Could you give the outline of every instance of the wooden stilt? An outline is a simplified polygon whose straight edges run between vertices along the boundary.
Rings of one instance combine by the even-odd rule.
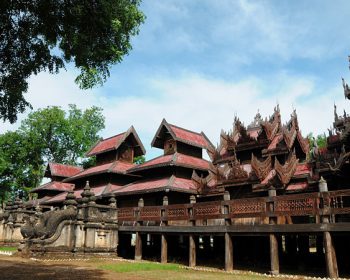
[[[273,275],[278,275],[279,273],[279,260],[278,241],[277,237],[274,233],[269,235],[270,243],[270,266],[271,268],[270,273]],[[276,195],[276,190],[272,188],[268,191],[269,197],[275,197]],[[276,217],[270,217],[269,222],[271,224],[275,224],[278,222],[277,221]],[[274,207],[274,203],[273,202],[269,202],[268,206],[269,206],[270,211],[273,212]]]
[[[337,261],[334,247],[331,235],[330,236],[330,232],[324,232],[324,236],[323,234],[324,240],[325,255],[328,278],[329,277],[333,279],[333,278],[337,278],[339,277],[338,272]]]
[[[233,250],[232,237],[228,234],[230,233],[225,233],[225,270],[228,271],[232,271],[233,269]]]
[[[194,235],[191,234],[189,237],[189,267],[193,267],[196,266],[196,244]]]
[[[275,234],[270,234],[270,257],[271,269],[270,273],[273,275],[278,275],[279,273],[279,265],[278,246],[278,242],[277,238]]]
[[[161,263],[167,263],[168,253],[168,248],[167,239],[165,235],[163,233],[161,236]]]
[[[136,236],[135,249],[135,260],[141,260],[142,258],[142,240],[141,236],[139,232],[136,232]]]

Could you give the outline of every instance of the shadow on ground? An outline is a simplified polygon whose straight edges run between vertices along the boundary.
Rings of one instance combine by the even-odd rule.
[[[44,265],[40,263],[32,262],[27,262],[7,260],[0,260],[0,279],[23,280],[48,280],[46,279],[55,280],[82,279],[86,280],[99,279],[105,279],[104,274],[102,271],[89,268],[90,267],[83,267],[71,266],[56,264]]]

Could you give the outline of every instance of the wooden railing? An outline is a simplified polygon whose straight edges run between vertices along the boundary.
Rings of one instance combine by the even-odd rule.
[[[118,209],[118,222],[147,222],[151,221],[158,222],[165,222],[182,220],[187,221],[219,219],[257,218],[288,216],[290,217],[305,216],[313,216],[350,214],[350,190],[343,190],[320,193],[319,192],[267,197],[239,199],[197,203],[179,204],[160,206],[128,207]]]

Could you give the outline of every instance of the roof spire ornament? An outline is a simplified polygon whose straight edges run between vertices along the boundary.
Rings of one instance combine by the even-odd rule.
[[[334,104],[334,118],[336,122],[339,118],[337,112],[337,107],[335,103]]]
[[[344,78],[342,78],[342,82],[344,90],[344,95],[346,99],[350,99],[350,89],[347,83],[346,84]]]

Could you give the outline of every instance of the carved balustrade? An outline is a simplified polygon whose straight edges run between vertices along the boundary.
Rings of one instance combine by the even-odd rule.
[[[132,207],[122,208],[118,208],[118,221],[145,222],[151,221],[160,222],[177,221],[181,220],[188,221],[216,219],[260,218],[286,216],[292,217],[303,216],[316,216],[328,214],[331,215],[346,214],[350,214],[350,190],[345,190],[341,191],[334,191],[323,193],[308,193],[268,197],[238,199],[207,202],[202,202],[191,204],[179,204],[159,206]],[[267,206],[272,203],[272,208]]]

